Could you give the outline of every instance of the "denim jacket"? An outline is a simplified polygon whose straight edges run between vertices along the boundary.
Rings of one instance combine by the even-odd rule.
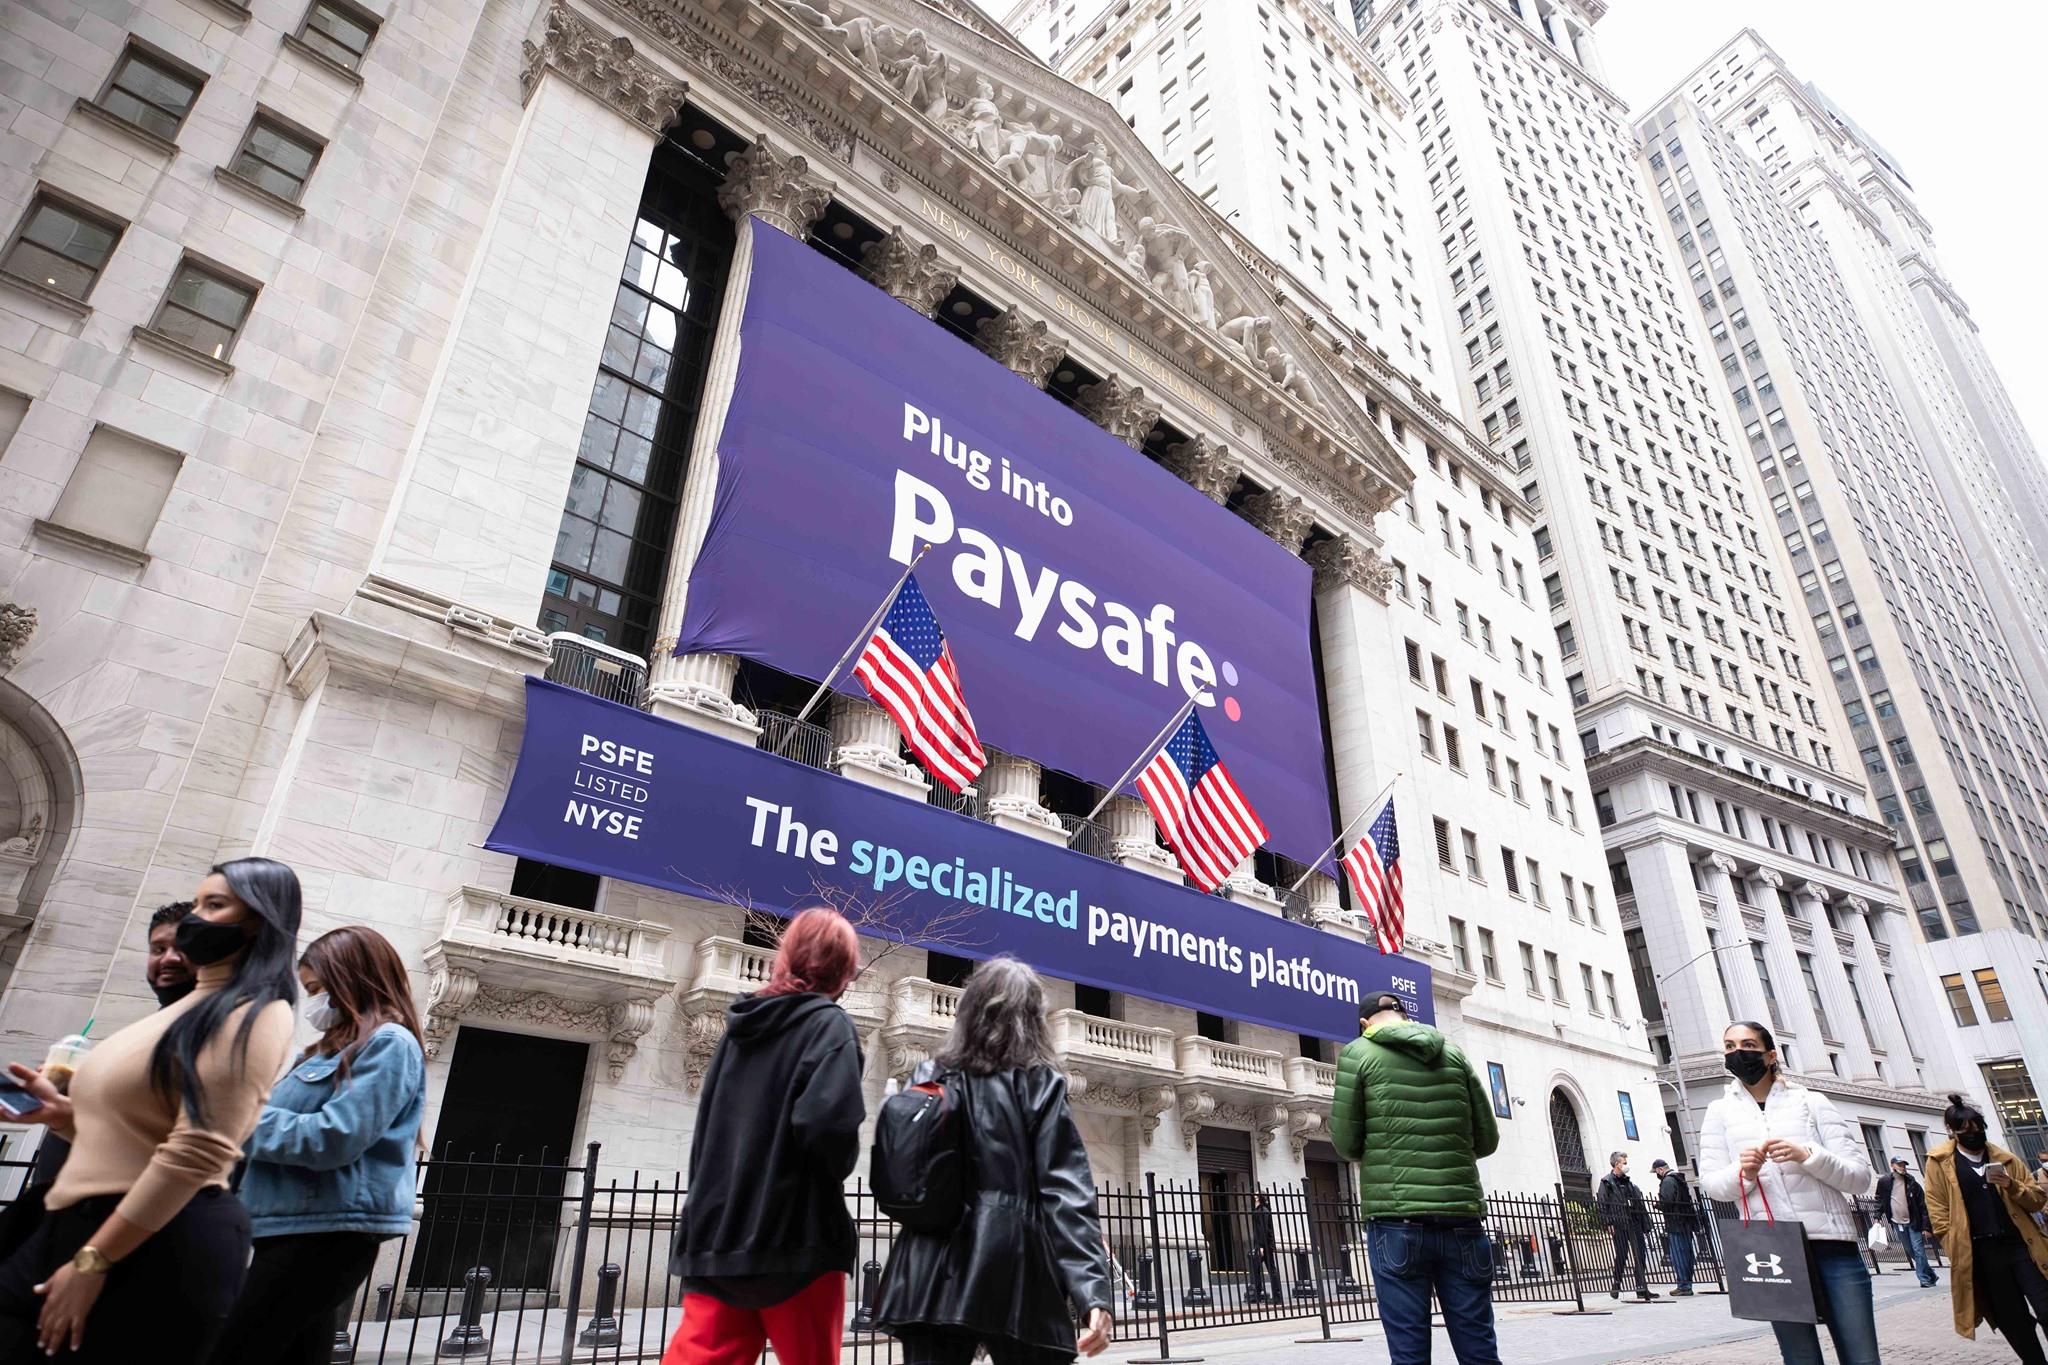
[[[415,1194],[415,1141],[422,1119],[425,1094],[424,1058],[419,1043],[401,1025],[381,1025],[354,1055],[347,1080],[336,1087],[337,1057],[315,1057],[300,1062],[275,1085],[246,1148],[248,1165],[240,1193],[256,1237],[347,1231],[397,1235],[408,1231]]]

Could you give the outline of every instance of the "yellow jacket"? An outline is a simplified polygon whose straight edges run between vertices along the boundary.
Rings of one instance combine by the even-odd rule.
[[[1925,1194],[1930,1223],[1950,1264],[1950,1282],[1955,1329],[1960,1336],[1975,1340],[1975,1326],[1985,1318],[1975,1299],[1972,1237],[1967,1212],[1961,1199],[1955,1164],[1955,1143],[1951,1140],[1931,1152],[1927,1159]],[[2006,1207],[2036,1266],[2048,1276],[2048,1240],[2031,1216],[2048,1204],[2048,1192],[2034,1182],[2019,1158],[1991,1143],[1986,1154],[2003,1167],[2011,1182],[2002,1193]]]

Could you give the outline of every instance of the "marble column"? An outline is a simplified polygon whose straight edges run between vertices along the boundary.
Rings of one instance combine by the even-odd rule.
[[[1624,855],[1653,974],[1666,978],[1658,986],[1674,1060],[1719,1053],[1726,1022],[1750,1013],[1742,987],[1748,963],[1740,947],[1741,937],[1724,930],[1719,936],[1719,945],[1736,949],[1712,954],[1708,925],[1699,908],[1700,892],[1692,880],[1692,866],[1687,848],[1679,840],[1661,839],[1628,847]],[[1705,1101],[1694,1095],[1692,1117],[1696,1119]],[[1724,923],[1732,923],[1733,911],[1724,909]],[[1729,986],[1725,994],[1720,983],[1724,974]]]
[[[1789,1042],[1795,1042],[1792,1070],[1800,1071],[1823,1070],[1826,1047],[1819,1022],[1811,1005],[1798,964],[1785,909],[1776,894],[1761,898],[1759,908],[1765,924],[1761,939],[1776,1002],[1775,1022],[1781,1049]]]
[[[1372,721],[1391,637],[1386,595],[1392,572],[1371,543],[1346,534],[1317,545],[1306,557],[1311,565],[1340,819],[1352,820],[1383,788],[1394,772],[1391,759],[1383,762],[1375,751]],[[1413,929],[1434,937],[1447,937],[1446,906],[1426,898],[1416,898],[1407,908]],[[1307,887],[1316,895],[1326,895],[1336,911],[1337,883],[1317,873]],[[1411,843],[1424,837],[1420,831],[1410,829]]]
[[[1151,431],[1159,422],[1162,406],[1146,394],[1142,386],[1129,384],[1115,373],[1100,381],[1083,387],[1077,395],[1076,410],[1108,431],[1133,449],[1142,449]]]
[[[1228,447],[1203,435],[1196,436],[1167,448],[1163,466],[1218,504],[1226,503],[1241,473],[1241,461]]]
[[[914,243],[898,228],[880,239],[863,245],[861,276],[927,318],[934,317],[941,302],[958,285],[958,272],[944,264],[935,245]]]
[[[1240,905],[1277,916],[1283,915],[1284,905],[1277,888],[1258,879],[1255,870],[1255,858],[1247,857],[1224,882],[1221,888],[1226,898]]]
[[[1243,516],[1260,530],[1292,553],[1299,554],[1314,525],[1314,512],[1303,500],[1276,488],[1257,492],[1245,499],[1243,505]]]
[[[1812,882],[1799,893],[1809,901],[1807,912],[1814,933],[1813,959],[1820,990],[1850,1078],[1876,1080],[1875,1058],[1858,1016],[1843,967],[1844,953],[1834,936],[1826,909],[1832,893]]]
[[[984,818],[996,826],[1055,844],[1064,844],[1065,830],[1057,816],[1039,804],[1041,766],[1032,760],[990,748],[984,748],[987,764],[978,780]]]
[[[1149,806],[1139,797],[1120,795],[1113,798],[1105,809],[1102,817],[1109,833],[1111,857],[1120,865],[1175,884],[1182,882],[1182,871],[1174,854],[1158,842],[1155,819]]]
[[[468,274],[433,284],[458,301],[457,319],[438,361],[371,564],[373,573],[487,616],[527,624],[537,619],[577,458],[580,436],[653,151],[684,99],[687,88],[621,37],[558,1],[543,10],[519,75],[524,109]]]
[[[836,693],[830,698],[828,723],[832,741],[831,770],[847,778],[915,800],[926,800],[931,783],[916,765],[903,757],[901,734],[894,720],[880,707],[862,698]]]
[[[1873,919],[1882,912],[1859,898],[1851,898],[1844,904],[1849,931],[1856,943],[1854,957],[1863,1005],[1878,1047],[1890,1064],[1890,1082],[1901,1086],[1918,1083],[1918,1063],[1905,1027],[1886,982],[1886,969],[1878,954],[1873,927]]]
[[[1028,318],[1013,307],[991,318],[980,320],[976,329],[978,343],[984,352],[1038,388],[1043,389],[1067,348],[1066,343],[1050,333],[1045,322]]]
[[[658,715],[752,745],[759,733],[753,714],[730,697],[738,662],[730,656],[713,654],[675,655],[674,651],[684,614],[690,574],[709,525],[717,477],[716,449],[739,366],[739,330],[752,273],[753,251],[750,217],[801,240],[829,203],[833,186],[814,178],[805,157],[783,153],[763,137],[729,158],[728,176],[718,193],[719,204],[739,225],[735,250],[712,342],[703,391],[705,396],[691,443],[648,687],[649,706]]]

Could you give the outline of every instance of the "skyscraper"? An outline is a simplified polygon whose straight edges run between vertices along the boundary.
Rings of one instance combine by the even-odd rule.
[[[1876,1156],[1905,1151],[1939,1127],[1932,1087],[1960,1078],[1949,1026],[1889,855],[1890,831],[1874,812],[1778,545],[1758,530],[1766,498],[1747,459],[1738,461],[1727,395],[1711,377],[1653,205],[1644,196],[1625,108],[1604,82],[1591,35],[1603,4],[1410,0],[1356,8],[1365,41],[1408,101],[1422,157],[1454,352],[1468,408],[1517,469],[1540,519],[1535,539],[1643,1004],[1671,1081],[1677,1125],[1691,1132],[1703,1095],[1720,1084],[1719,1033],[1729,1018],[1769,1019],[1794,1068],[1854,1114]]]
[[[1930,327],[1944,317],[1951,341],[1968,334],[1967,315],[1926,254],[1925,222],[1912,212],[1896,161],[1810,85],[1799,83],[1755,33],[1744,31],[1638,122],[1642,153],[1769,502],[1880,812],[1893,829],[1910,902],[1965,1050],[1977,1060],[2010,1139],[2030,1149],[2044,1139],[2037,1079],[2048,1065],[2048,993],[2041,773],[2048,770],[2038,699],[2025,686],[2030,625],[2015,603],[2041,604],[2041,571],[2001,466],[2035,459],[2017,422],[1979,427],[1974,415],[2010,406],[1989,363],[1968,371],[1979,402],[1967,404]],[[1986,436],[2013,435],[1994,462]],[[1912,306],[1910,280],[1932,315]]]

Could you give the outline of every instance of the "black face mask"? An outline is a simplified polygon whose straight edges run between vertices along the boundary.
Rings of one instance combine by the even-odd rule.
[[[1733,1076],[1746,1085],[1755,1085],[1769,1073],[1769,1064],[1763,1053],[1752,1051],[1732,1051],[1724,1054],[1724,1067]]]
[[[1974,1154],[1983,1152],[1987,1146],[1987,1135],[1981,1131],[1972,1131],[1957,1135],[1956,1141],[1965,1150]]]
[[[180,921],[176,929],[175,942],[178,953],[195,966],[202,967],[224,960],[242,949],[248,940],[242,925],[213,923],[192,912]]]
[[[168,1007],[190,994],[197,982],[193,980],[186,980],[169,986],[150,986],[160,1008]]]

